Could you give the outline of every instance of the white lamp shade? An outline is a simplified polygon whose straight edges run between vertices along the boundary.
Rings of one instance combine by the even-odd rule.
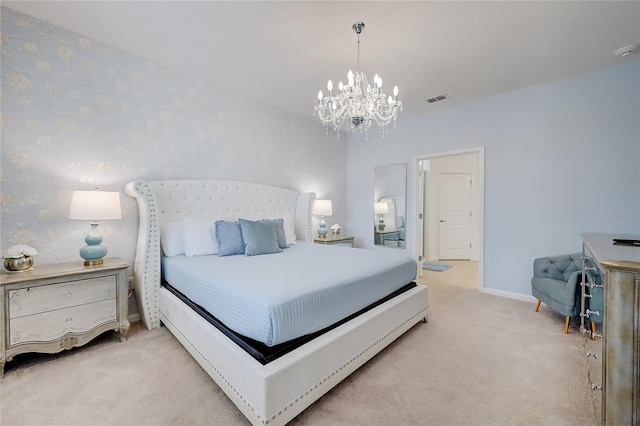
[[[374,208],[375,214],[384,214],[389,212],[389,207],[387,203],[383,202],[377,202],[374,204]]]
[[[315,200],[314,202],[312,211],[314,215],[325,216],[332,216],[332,200]]]
[[[120,219],[122,218],[119,192],[99,191],[89,191],[75,190],[72,194],[71,204],[69,214],[69,219],[82,220],[90,220],[95,221],[99,220]]]

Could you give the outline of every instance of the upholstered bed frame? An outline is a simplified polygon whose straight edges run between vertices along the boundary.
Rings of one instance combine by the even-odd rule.
[[[427,318],[428,298],[427,287],[420,285],[374,308],[273,361],[264,365],[257,361],[161,285],[161,261],[160,224],[166,221],[174,221],[183,217],[202,218],[223,217],[229,219],[244,217],[274,217],[294,214],[297,240],[312,240],[311,210],[315,195],[254,183],[212,180],[175,180],[171,181],[133,181],[126,185],[126,193],[137,199],[139,211],[139,228],[134,270],[136,295],[140,317],[148,329],[158,328],[163,323],[221,388],[253,425],[276,425],[285,424],[418,322]]]

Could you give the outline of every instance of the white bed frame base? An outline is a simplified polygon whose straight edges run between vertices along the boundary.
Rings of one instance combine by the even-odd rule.
[[[140,316],[148,328],[156,328],[163,323],[233,402],[253,425],[284,425],[417,323],[427,319],[428,303],[428,288],[420,285],[380,305],[266,365],[262,365],[175,296],[160,286],[160,272],[159,223],[168,210],[183,215],[188,209],[184,203],[192,203],[191,197],[199,198],[211,196],[211,188],[220,188],[221,183],[230,184],[229,192],[239,185],[258,191],[265,190],[286,191],[279,201],[280,207],[269,207],[269,211],[286,211],[292,204],[290,192],[294,194],[297,239],[311,240],[311,206],[316,194],[303,193],[257,184],[208,180],[198,181],[131,182],[126,188],[127,193],[139,200],[140,224],[137,252],[134,271]],[[193,182],[205,189],[185,197],[156,195],[167,187],[179,192],[187,188],[193,192]],[[229,200],[227,194],[211,201],[219,210],[221,199]],[[170,200],[171,206],[158,206],[157,200]],[[239,211],[239,218],[250,212]],[[243,199],[241,204],[252,204]],[[212,210],[210,205],[202,211]]]

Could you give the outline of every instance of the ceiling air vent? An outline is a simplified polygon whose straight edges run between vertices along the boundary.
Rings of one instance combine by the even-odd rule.
[[[440,101],[442,101],[448,98],[449,97],[445,94],[440,94],[442,95],[439,95],[426,99],[426,102],[430,103],[434,103]]]

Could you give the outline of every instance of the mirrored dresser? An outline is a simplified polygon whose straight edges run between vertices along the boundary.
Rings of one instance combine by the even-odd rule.
[[[633,242],[640,239],[640,235],[592,233],[583,233],[582,237],[583,241],[583,258],[581,298],[581,331],[583,336],[590,384],[593,394],[597,421],[604,425],[640,425],[640,247]]]

